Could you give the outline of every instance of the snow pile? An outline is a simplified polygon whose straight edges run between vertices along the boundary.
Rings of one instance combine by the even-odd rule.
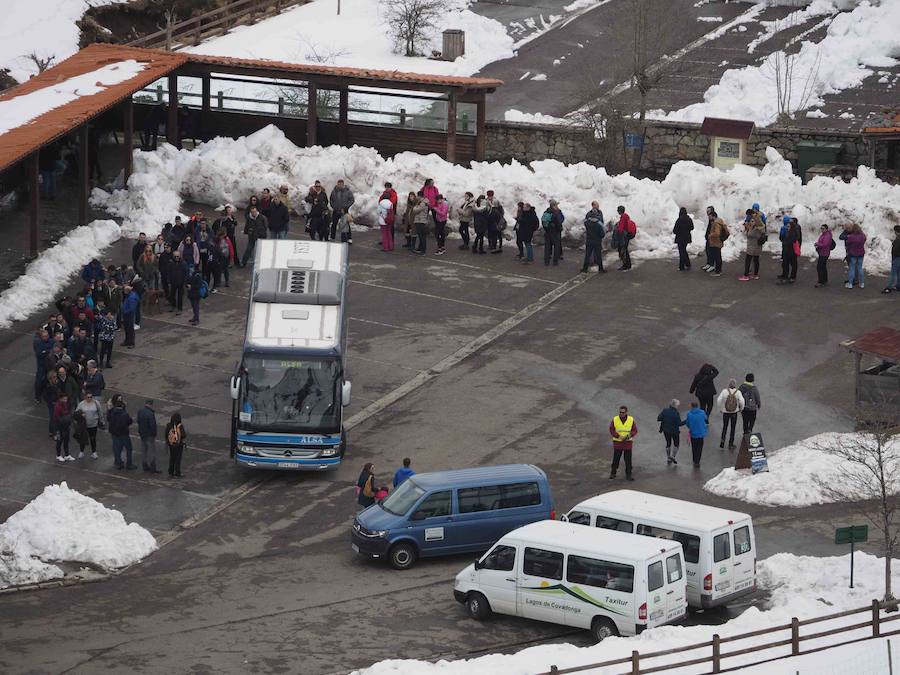
[[[176,213],[180,197],[215,206],[230,203],[242,206],[263,187],[289,184],[296,199],[318,178],[329,188],[342,177],[355,193],[354,218],[365,224],[375,222],[376,201],[385,180],[391,180],[403,199],[406,192],[420,187],[429,176],[455,206],[466,190],[478,194],[493,188],[510,212],[518,200],[530,201],[541,213],[551,197],[559,200],[566,217],[566,237],[575,244],[583,237],[583,216],[596,198],[607,219],[614,218],[616,206],[623,203],[639,228],[631,247],[637,258],[663,258],[675,255],[671,232],[680,205],[696,216],[693,252],[702,250],[706,206],[712,203],[723,218],[734,224],[723,255],[730,260],[743,253],[745,238],[737,232],[745,210],[757,200],[770,217],[770,250],[778,249],[777,232],[780,211],[792,213],[805,229],[804,253],[810,255],[819,224],[839,225],[857,221],[869,235],[866,268],[874,272],[888,269],[893,225],[900,221],[900,188],[878,180],[870,170],[860,167],[858,177],[850,183],[820,176],[804,186],[777,152],[770,149],[768,165],[761,170],[743,165],[724,171],[690,162],[676,163],[665,181],[639,180],[628,174],[611,176],[603,169],[583,163],[566,165],[554,160],[535,161],[528,164],[472,163],[470,167],[450,164],[436,156],[405,152],[387,160],[370,148],[323,147],[297,148],[275,126],[269,126],[247,137],[236,139],[217,138],[190,152],[163,145],[154,153],[137,153],[129,191],[107,195],[95,189],[95,202],[126,218],[125,231],[133,236],[138,230],[153,234]]]
[[[879,4],[861,3],[851,11],[839,14],[832,20],[825,36],[819,44],[804,41],[793,63],[793,78],[794,105],[799,103],[800,93],[809,88],[810,95],[805,108],[823,104],[823,96],[859,86],[876,68],[894,66],[900,53],[900,31],[895,30],[900,23],[900,0],[884,0]],[[773,124],[778,114],[777,80],[775,76],[776,61],[783,52],[774,52],[759,65],[725,71],[719,83],[706,90],[704,101],[669,113],[654,111],[649,116],[660,119],[700,122],[707,116],[754,120],[759,125]]]
[[[44,305],[53,301],[72,275],[77,272],[103,249],[118,239],[120,235],[120,227],[113,220],[97,220],[88,225],[78,227],[63,236],[57,244],[41,253],[39,257],[29,264],[24,273],[13,281],[9,288],[0,295],[0,327],[8,327],[15,321],[25,318]]]
[[[513,122],[552,125],[565,125],[569,123],[566,119],[540,113],[529,113],[520,111],[516,109],[510,109],[504,112],[504,121]]]
[[[32,583],[64,575],[58,567],[39,561],[67,561],[89,563],[108,569],[120,568],[135,563],[157,549],[157,543],[151,534],[136,523],[127,523],[119,511],[108,509],[98,502],[71,489],[63,482],[58,485],[48,485],[41,494],[0,526],[0,587]]]
[[[871,599],[883,596],[884,559],[858,552],[855,558],[855,587],[850,590],[844,582],[849,572],[849,556],[820,558],[780,553],[758,563],[758,587],[771,593],[767,609],[752,607],[723,625],[667,626],[648,630],[638,636],[627,638],[609,638],[592,647],[581,648],[566,644],[552,644],[528,648],[515,654],[493,654],[469,660],[428,662],[411,660],[384,660],[358,673],[362,675],[468,675],[472,673],[503,673],[507,675],[526,675],[548,670],[551,664],[561,669],[631,656],[632,650],[647,653],[710,641],[715,633],[723,637],[790,623],[791,617],[810,618],[871,605]],[[787,646],[726,659],[722,666],[729,668],[770,656],[788,655],[791,648]],[[804,642],[803,650],[872,635],[870,628]],[[853,615],[801,628],[801,635],[867,620],[865,615]],[[709,656],[710,652],[708,648],[642,662],[647,668],[667,662]],[[787,632],[741,640],[733,645],[735,650],[790,637]],[[591,675],[608,675],[622,672],[623,665],[609,668],[591,670]],[[900,581],[900,570],[894,567],[893,583]],[[509,617],[497,616],[494,621],[511,621]],[[699,668],[672,672],[702,672]]]
[[[0,102],[0,135],[25,124],[48,111],[67,104],[81,97],[100,93],[107,87],[120,83],[132,78],[144,69],[145,65],[134,60],[126,60],[104,66],[94,71],[62,80],[32,92],[14,97]]]
[[[452,62],[419,57],[404,57],[393,52],[393,37],[395,29],[388,25],[377,0],[342,0],[340,16],[336,14],[334,2],[319,1],[300,6],[252,26],[237,28],[227,34],[186,50],[195,53],[285,61],[293,63],[326,63],[339,66],[461,76],[471,75],[493,61],[513,56],[513,41],[500,22],[472,13],[466,0],[447,0],[426,49],[426,56],[430,56],[431,50],[442,50],[441,32],[446,29],[460,29],[466,32],[466,54]]]
[[[849,9],[845,7],[839,7],[831,0],[813,0],[807,7],[789,14],[783,18],[772,21],[764,21],[760,24],[765,30],[761,35],[749,43],[747,50],[752,55],[758,46],[774,37],[779,33],[788,29],[792,29],[820,16],[826,16],[831,17],[842,9]],[[799,40],[796,36],[786,44],[792,44]],[[799,37],[804,37],[810,30],[804,30]],[[815,29],[822,24],[816,23]]]
[[[58,63],[78,51],[79,28],[74,23],[80,19],[89,5],[96,6],[112,4],[120,0],[58,0],[38,2],[29,2],[22,0],[11,0],[3,4],[3,21],[0,25],[0,68],[9,68],[13,77],[20,82],[24,82],[31,76],[37,73],[37,66],[26,56],[33,53],[40,58],[55,56],[54,63]]]
[[[862,442],[874,447],[874,439],[853,433],[823,433],[783,448],[767,456],[769,471],[753,475],[747,470],[737,470],[727,467],[703,486],[706,491],[718,495],[769,506],[803,506],[833,502],[833,498],[823,486],[837,487],[846,482],[844,477],[848,472],[874,481],[874,477],[858,465],[837,458],[827,452],[827,448],[846,447]],[[885,449],[891,465],[896,466],[900,463],[900,440],[896,439]],[[847,486],[844,491],[847,499],[858,500],[866,497],[852,490],[853,486]],[[893,487],[893,494],[900,493],[900,480]]]

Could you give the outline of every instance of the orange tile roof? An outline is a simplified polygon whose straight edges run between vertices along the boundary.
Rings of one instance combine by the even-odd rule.
[[[80,97],[62,106],[45,112],[28,123],[0,135],[0,171],[23,159],[37,149],[52,142],[76,129],[89,120],[128,98],[134,93],[183,65],[187,61],[186,55],[118,46],[97,44],[88,47],[24,83],[0,94],[0,102],[11,100],[70,78],[92,72],[109,64],[130,59],[145,63],[145,68],[132,78],[108,87],[98,93]]]

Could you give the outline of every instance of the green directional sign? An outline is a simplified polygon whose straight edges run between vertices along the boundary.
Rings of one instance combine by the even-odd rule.
[[[837,528],[835,534],[835,544],[839,545],[842,544],[861,543],[867,541],[868,533],[868,525],[861,525],[859,526],[853,526]]]

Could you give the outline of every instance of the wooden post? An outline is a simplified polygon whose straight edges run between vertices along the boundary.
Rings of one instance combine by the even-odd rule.
[[[712,661],[713,673],[720,673],[721,669],[721,656],[720,637],[718,634],[714,634],[712,640]]]
[[[632,662],[632,675],[640,675],[639,651],[633,649],[631,658]]]
[[[872,624],[873,632],[872,637],[876,638],[880,637],[880,602],[876,599],[872,599]]]
[[[225,4],[223,8],[223,16],[222,31],[222,35],[228,34],[228,26],[230,19],[229,5]]]
[[[317,144],[317,88],[314,82],[308,81],[308,98],[307,121],[307,148]]]
[[[484,161],[485,157],[485,125],[486,109],[485,96],[482,92],[476,104],[476,116],[475,161]]]
[[[36,150],[29,158],[27,164],[27,180],[29,187],[29,256],[33,258],[37,257],[38,253],[38,236],[40,187],[39,182],[39,150]]]
[[[202,24],[200,20],[196,20],[196,25],[194,35],[194,46],[201,44],[202,40]]]
[[[178,127],[178,84],[177,75],[171,73],[168,77],[168,115],[166,129],[166,133],[167,141],[175,147],[180,148],[179,132]]]
[[[255,0],[252,0],[250,4],[249,11],[249,24],[254,24],[256,20],[256,14],[257,8]]]
[[[343,146],[347,146],[349,141],[349,125],[348,121],[349,97],[349,91],[347,86],[340,88],[339,95],[339,116],[338,139],[338,143]]]
[[[455,91],[450,91],[448,95],[447,122],[447,141],[446,158],[449,163],[456,163],[456,131],[457,95]]]
[[[860,375],[862,354],[856,351],[855,356],[855,394],[854,409],[861,405],[860,395],[861,391],[860,382]]]
[[[126,185],[129,178],[133,171],[133,138],[134,134],[133,101],[129,96],[123,104],[123,133],[124,137],[123,144],[123,161],[124,181]]]
[[[89,135],[88,124],[84,123],[78,131],[79,143],[78,190],[78,225],[86,225],[88,216],[88,197],[90,189],[89,180]]]
[[[203,75],[201,80],[202,84],[202,89],[201,108],[203,112],[209,112],[211,108],[211,77],[209,73]]]
[[[791,621],[791,650],[792,656],[796,656],[800,654],[799,625],[799,620],[794,616]]]

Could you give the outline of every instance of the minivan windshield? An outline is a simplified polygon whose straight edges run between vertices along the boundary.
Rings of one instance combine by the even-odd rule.
[[[390,496],[386,498],[382,504],[382,508],[390,513],[400,516],[405,515],[426,491],[415,484],[414,480],[411,478],[403,482]]]

